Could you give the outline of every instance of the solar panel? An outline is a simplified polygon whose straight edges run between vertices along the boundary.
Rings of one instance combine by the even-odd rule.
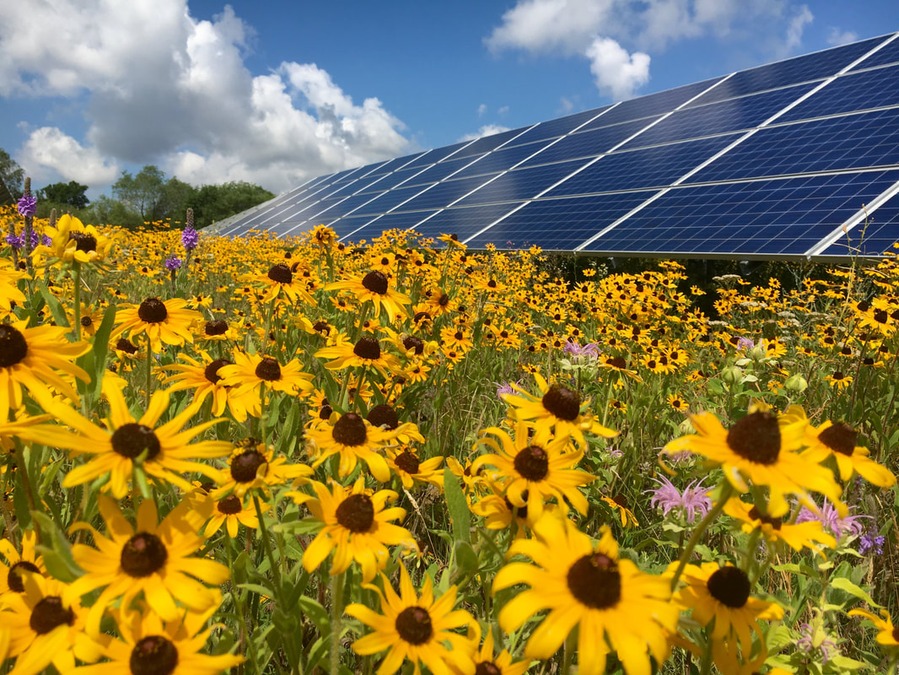
[[[318,177],[293,190],[218,225],[222,234],[240,234],[256,227],[279,235],[298,234],[320,223],[330,225],[343,240],[373,239],[386,229],[413,229],[428,237],[450,232],[473,248],[541,245],[544,249],[612,255],[791,257],[835,258],[856,255],[881,255],[899,236],[899,33],[893,33],[480,138]]]

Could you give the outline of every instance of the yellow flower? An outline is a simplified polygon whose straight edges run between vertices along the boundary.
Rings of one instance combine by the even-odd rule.
[[[889,613],[886,609],[880,609],[880,618],[868,611],[860,609],[853,609],[848,612],[848,616],[859,616],[867,619],[872,622],[879,632],[875,639],[879,644],[886,648],[894,648],[899,647],[899,628],[895,627]]]
[[[325,286],[325,291],[340,290],[351,290],[361,302],[370,301],[373,305],[375,317],[379,317],[382,307],[392,323],[398,317],[406,317],[404,306],[410,304],[410,298],[390,287],[388,278],[383,272],[375,270],[369,272],[360,278],[331,283]]]
[[[68,214],[64,214],[57,221],[55,227],[46,227],[43,233],[51,239],[51,245],[39,245],[33,252],[36,267],[45,267],[46,261],[62,263],[96,263],[104,261],[112,247],[112,242],[92,225],[85,226],[79,219]]]
[[[732,498],[725,504],[724,513],[740,521],[742,531],[748,534],[759,529],[769,543],[783,542],[798,552],[805,546],[823,555],[823,548],[836,548],[836,539],[825,531],[821,521],[811,520],[799,523],[792,523],[780,517],[775,518],[761,513],[755,505],[744,502],[738,498]]]
[[[192,326],[202,320],[202,316],[199,312],[186,308],[187,302],[179,297],[163,301],[156,297],[151,297],[138,304],[130,305],[118,310],[116,314],[117,327],[112,335],[113,339],[127,334],[130,339],[145,332],[151,342],[151,348],[155,351],[159,351],[163,343],[171,345],[182,345],[186,342],[193,342]]]
[[[22,532],[21,543],[21,553],[14,547],[10,540],[6,538],[0,539],[0,555],[5,559],[6,563],[0,562],[0,603],[6,593],[24,593],[24,577],[26,573],[46,574],[46,570],[42,556],[36,553],[37,536],[35,531]]]
[[[395,434],[373,426],[365,419],[356,413],[348,412],[333,421],[322,421],[307,432],[307,451],[315,458],[311,467],[316,468],[333,455],[339,456],[338,476],[342,478],[349,476],[356,467],[358,460],[362,460],[376,479],[384,484],[390,481],[390,469],[385,459],[379,452],[388,445],[395,444]]]

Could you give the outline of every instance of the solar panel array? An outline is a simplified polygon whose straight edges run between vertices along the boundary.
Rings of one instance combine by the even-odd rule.
[[[877,256],[899,239],[899,35],[893,33],[474,140],[316,178],[262,205],[217,225],[219,234],[238,235],[264,229],[279,236],[300,234],[318,224],[330,225],[344,241],[370,240],[388,229],[412,229],[428,237],[451,233],[475,249],[492,244],[502,249],[537,245],[546,250],[581,251],[607,255],[656,255],[759,258]]]

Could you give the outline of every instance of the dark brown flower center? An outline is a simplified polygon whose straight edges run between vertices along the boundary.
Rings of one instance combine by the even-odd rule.
[[[159,440],[152,428],[138,423],[127,423],[115,430],[111,438],[111,444],[114,451],[124,457],[134,460],[146,451],[145,461],[153,460],[162,449]]]
[[[217,336],[225,334],[228,329],[228,325],[227,321],[219,319],[220,320],[207,321],[205,325],[204,331],[207,336]]]
[[[387,294],[388,288],[388,281],[386,276],[380,271],[371,271],[364,276],[361,283],[367,290],[380,295],[384,295]]]
[[[28,353],[28,346],[24,336],[21,332],[12,326],[7,324],[0,324],[0,367],[11,367],[23,361]]]
[[[783,523],[783,519],[778,517],[779,518],[772,517],[761,513],[754,505],[750,510],[748,514],[750,518],[760,521],[771,526],[776,530],[780,530]]]
[[[404,609],[397,617],[395,623],[395,627],[401,639],[413,645],[421,645],[429,641],[433,635],[433,627],[430,615],[426,609],[418,606],[412,606]]]
[[[143,301],[138,308],[138,315],[141,320],[147,323],[161,323],[167,318],[168,312],[164,303],[158,298],[150,298]]]
[[[725,566],[714,572],[707,581],[707,587],[711,595],[717,600],[728,607],[735,609],[744,607],[749,597],[751,589],[750,582],[746,573],[734,566]]]
[[[10,590],[19,593],[25,592],[23,576],[21,572],[24,571],[41,574],[39,568],[33,563],[29,561],[20,561],[10,566],[7,578],[7,583]]]
[[[415,336],[406,336],[403,340],[403,345],[406,350],[413,350],[416,355],[422,354],[424,349],[424,341]]]
[[[293,275],[290,267],[285,264],[280,263],[271,267],[267,275],[270,280],[283,284],[291,284]]]
[[[120,564],[123,571],[130,576],[136,578],[146,577],[158,571],[164,567],[168,557],[167,549],[159,537],[151,533],[139,532],[130,538],[123,547],[120,558]]]
[[[527,500],[529,496],[529,490],[524,490],[521,494],[522,499],[526,502],[523,506],[519,506],[515,505],[509,500],[507,496],[503,497],[505,504],[509,511],[516,514],[518,518],[527,519],[528,513],[528,509]]]
[[[381,351],[378,340],[374,338],[366,336],[363,336],[358,340],[353,349],[353,353],[357,356],[364,359],[375,360],[380,359]]]
[[[336,510],[336,517],[339,524],[346,529],[354,533],[368,532],[373,524],[375,512],[373,503],[370,497],[364,494],[351,494],[342,501]]]
[[[568,421],[573,421],[580,415],[580,397],[578,393],[558,384],[553,384],[543,396],[542,401],[543,407],[558,418]]]
[[[267,464],[266,457],[255,449],[248,449],[248,450],[232,458],[230,466],[231,477],[238,483],[245,483],[252,482],[256,477],[260,467]]]
[[[349,446],[355,446],[364,445],[367,439],[367,430],[363,419],[358,414],[350,412],[342,416],[335,424],[332,431],[332,437],[334,441],[342,445]]]
[[[781,444],[781,437],[776,415],[768,411],[751,413],[738,420],[727,433],[727,444],[734,453],[747,460],[756,463],[766,465],[775,464],[778,460]]]
[[[503,675],[501,670],[493,661],[487,661],[476,664],[475,675]]]
[[[218,374],[218,370],[225,365],[230,365],[232,362],[226,359],[216,359],[207,365],[204,371],[204,376],[210,383],[215,384],[219,382],[221,378]]]
[[[116,349],[120,351],[124,352],[128,354],[133,354],[137,353],[138,349],[132,342],[125,338],[120,338],[116,344]]]
[[[406,473],[413,475],[419,473],[420,464],[420,460],[413,454],[407,450],[396,456],[394,461],[397,467]]]
[[[241,500],[236,495],[232,494],[219,501],[216,506],[219,512],[225,515],[233,515],[241,512],[243,507]]]
[[[605,609],[613,607],[619,602],[621,595],[621,579],[616,561],[601,552],[597,552],[591,555],[583,556],[572,565],[567,574],[567,583],[570,591],[577,600],[588,607],[594,609]]]
[[[32,610],[29,622],[30,628],[39,635],[47,634],[60,625],[73,625],[75,621],[75,615],[71,608],[64,606],[60,597],[56,596],[48,596],[41,599]]]
[[[95,251],[97,246],[96,238],[90,234],[79,232],[72,232],[69,237],[70,241],[76,241],[76,250],[84,252],[88,252]]]
[[[263,357],[254,370],[256,376],[265,381],[278,381],[281,377],[281,369],[277,360],[271,357]]]
[[[833,451],[849,456],[853,455],[857,443],[858,433],[850,426],[842,422],[838,422],[827,428],[819,434],[818,439],[825,445]]]
[[[545,450],[538,446],[531,445],[517,452],[514,461],[514,467],[517,472],[527,480],[536,482],[541,481],[545,478],[548,472],[548,456]]]
[[[93,322],[92,317],[88,316],[84,316],[80,318],[80,323],[82,327],[88,328],[92,326]]]
[[[373,407],[369,412],[366,419],[375,427],[382,427],[391,430],[398,428],[399,424],[399,418],[397,412],[390,406],[386,404],[380,404]]]
[[[132,650],[129,661],[130,670],[132,675],[169,675],[174,672],[178,664],[179,657],[177,647],[165,637],[156,635],[144,637],[137,642]]]

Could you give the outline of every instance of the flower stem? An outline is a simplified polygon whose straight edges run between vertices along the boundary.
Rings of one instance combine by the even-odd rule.
[[[152,339],[148,333],[146,336],[147,345],[146,354],[147,369],[146,367],[146,407],[149,408],[152,391],[152,360],[153,356],[152,347]]]
[[[682,551],[678,566],[671,581],[671,586],[672,590],[676,589],[679,580],[695,548],[698,544],[708,528],[722,511],[726,503],[733,493],[733,487],[727,479],[723,479],[719,496],[714,506],[696,527],[687,543],[686,548]]]
[[[345,572],[331,575],[331,610],[330,633],[330,666],[329,671],[331,675],[338,675],[340,671],[340,639],[342,631],[343,599],[344,582]]]
[[[21,478],[22,485],[30,512],[38,511],[38,505],[35,496],[35,492],[31,482],[27,465],[25,460],[24,449],[19,439],[14,439],[15,449],[14,453],[17,473]],[[41,533],[39,523],[33,519],[32,524],[37,535],[38,541],[41,541]]]
[[[74,334],[76,343],[81,340],[81,278],[80,274],[81,270],[79,261],[73,261],[73,268],[74,294]]]
[[[576,643],[578,631],[579,629],[576,628],[571,630],[564,643],[563,648],[563,662],[561,666],[560,673],[562,675],[569,675],[574,659],[574,654],[576,650]]]

